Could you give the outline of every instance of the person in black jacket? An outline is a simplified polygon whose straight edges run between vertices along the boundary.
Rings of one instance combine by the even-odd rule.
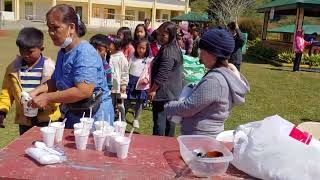
[[[148,99],[152,101],[153,109],[153,118],[154,124],[153,131],[153,135],[170,136],[174,136],[175,130],[175,124],[169,121],[164,111],[164,104],[172,100],[176,100],[180,94],[182,89],[182,67],[183,61],[182,54],[176,40],[176,35],[177,33],[175,24],[171,22],[165,22],[157,29],[159,43],[161,44],[161,48],[156,56],[153,61],[151,75],[151,87],[148,94]]]
[[[230,58],[230,62],[235,65],[238,70],[240,71],[240,67],[242,60],[242,55],[241,48],[243,47],[244,43],[244,39],[242,34],[238,26],[237,22],[230,22],[227,26],[229,31],[231,32],[235,41],[235,47],[233,53],[232,53]]]

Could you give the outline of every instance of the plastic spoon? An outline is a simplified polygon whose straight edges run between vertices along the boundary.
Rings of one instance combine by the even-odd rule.
[[[61,152],[56,151],[53,149],[47,147],[45,143],[38,141],[34,141],[32,144],[37,148],[42,149],[49,152],[50,153],[61,156],[64,154],[59,153]]]

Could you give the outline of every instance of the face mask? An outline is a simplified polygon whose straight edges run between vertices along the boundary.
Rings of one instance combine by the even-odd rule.
[[[71,44],[73,40],[72,39],[70,35],[70,31],[69,33],[70,29],[70,28],[69,26],[68,32],[68,36],[64,41],[62,45],[60,45],[60,48],[65,48]]]

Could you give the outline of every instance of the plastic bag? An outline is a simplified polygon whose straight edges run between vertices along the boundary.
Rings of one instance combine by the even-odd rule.
[[[46,147],[45,145],[41,145],[45,143],[39,144],[41,143],[36,144],[37,142],[35,143],[35,147],[27,148],[25,151],[25,153],[38,162],[43,165],[61,163],[67,160],[66,155],[65,157],[64,152],[59,151],[55,149]],[[38,145],[40,146],[37,146]]]
[[[262,179],[268,179],[291,180],[301,179],[306,180],[319,179],[320,175],[320,142],[312,137],[313,136],[296,128],[295,125],[277,115],[268,117],[261,121],[254,122],[239,126],[234,133],[234,159],[232,163],[235,167],[254,177]]]
[[[200,64],[199,59],[199,58],[192,57],[187,55],[183,55],[183,70],[184,80],[187,84],[192,83],[198,83],[202,78],[205,73],[205,68],[203,64]]]

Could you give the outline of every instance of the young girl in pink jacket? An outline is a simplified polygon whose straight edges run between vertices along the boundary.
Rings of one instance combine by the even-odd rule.
[[[311,43],[309,42],[304,40],[304,31],[302,30],[297,30],[295,38],[295,49],[294,49],[296,56],[294,62],[293,71],[299,71],[299,68],[303,52],[305,47]]]

